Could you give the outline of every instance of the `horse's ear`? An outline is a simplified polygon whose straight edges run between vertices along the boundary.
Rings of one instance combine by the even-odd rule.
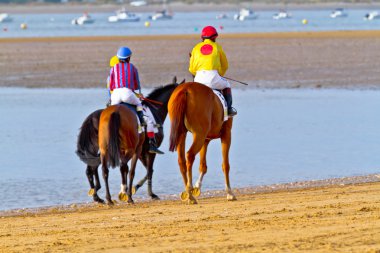
[[[181,84],[185,83],[185,79],[184,79],[179,83]]]
[[[177,82],[177,77],[175,76],[174,75],[173,82],[171,83],[176,84]]]

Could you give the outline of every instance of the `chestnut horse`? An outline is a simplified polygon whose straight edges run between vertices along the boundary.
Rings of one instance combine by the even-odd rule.
[[[93,197],[94,201],[102,203],[105,202],[97,196],[97,192],[101,187],[98,174],[98,166],[101,164],[99,155],[98,134],[99,121],[100,115],[103,109],[99,109],[90,114],[83,122],[78,136],[76,153],[80,159],[87,165],[86,174],[91,188],[89,191],[88,195]],[[153,90],[142,103],[142,105],[150,109],[158,125],[158,132],[155,136],[158,147],[162,143],[164,135],[163,130],[163,124],[167,115],[167,104],[174,89],[178,86],[176,77],[172,78],[174,83],[159,87]],[[152,186],[153,166],[156,155],[155,153],[149,153],[149,147],[148,138],[146,138],[144,142],[140,159],[147,171],[146,176],[136,184],[134,188],[132,188],[132,195],[136,191],[148,180],[148,195],[153,199],[160,199],[157,195],[153,193]],[[155,103],[148,101],[156,101]],[[185,81],[184,79],[181,83]]]
[[[171,121],[170,142],[170,151],[177,150],[178,156],[178,162],[185,186],[185,190],[181,195],[181,199],[193,204],[198,203],[194,197],[199,196],[203,178],[207,171],[206,155],[209,142],[213,139],[221,138],[223,162],[222,167],[225,177],[225,187],[228,200],[237,200],[230,187],[229,172],[230,168],[229,161],[229,151],[231,143],[231,132],[233,119],[231,118],[224,122],[224,109],[219,99],[210,88],[202,84],[194,82],[190,82],[178,86],[174,91],[168,103],[168,110]],[[195,157],[200,151],[200,166],[199,168],[200,174],[194,189],[192,181],[192,168]],[[185,144],[186,136],[188,131],[192,133],[193,137],[193,142],[185,157]]]
[[[136,114],[125,105],[112,105],[103,110],[100,116],[99,125],[98,139],[103,176],[105,182],[106,192],[106,199],[108,204],[113,204],[110,194],[108,180],[109,170],[109,166],[114,168],[120,165],[120,169],[122,181],[122,187],[119,199],[133,203],[131,190],[132,188],[136,165],[138,159],[140,155],[145,138],[145,132],[138,132],[139,125]],[[131,160],[131,164],[129,174],[129,186],[127,191],[127,178],[129,169],[128,164],[129,160]]]

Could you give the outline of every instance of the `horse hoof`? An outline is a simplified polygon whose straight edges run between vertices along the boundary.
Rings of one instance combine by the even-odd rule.
[[[110,206],[113,206],[115,203],[111,200],[107,200],[107,204]]]
[[[127,195],[128,200],[127,201],[128,204],[134,204],[134,202],[132,198],[129,198]]]
[[[236,195],[231,194],[227,194],[227,200],[230,201],[235,201],[238,199],[234,196]]]
[[[196,199],[192,197],[193,198],[189,198],[188,200],[188,204],[191,205],[198,204],[197,200]]]
[[[181,200],[184,201],[188,200],[189,198],[189,194],[185,191],[183,191],[180,195]]]
[[[154,200],[160,200],[160,198],[155,194],[151,194],[150,197]]]
[[[125,202],[127,202],[129,199],[128,195],[126,193],[120,192],[118,196],[119,200]]]
[[[137,191],[138,187],[134,186],[133,186],[131,190],[132,195],[134,195]]]
[[[95,192],[95,190],[96,189],[92,188],[88,191],[88,196],[93,196]]]
[[[194,197],[199,197],[201,193],[201,189],[197,187],[195,187],[194,189],[193,187],[192,194]]]
[[[105,202],[104,200],[100,198],[96,195],[95,194],[93,198],[95,202],[102,204],[106,203]]]

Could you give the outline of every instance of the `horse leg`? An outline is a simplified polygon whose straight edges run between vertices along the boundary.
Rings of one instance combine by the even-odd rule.
[[[186,159],[187,179],[186,191],[188,195],[188,203],[191,204],[197,204],[197,202],[193,195],[192,172],[192,168],[195,158],[196,155],[201,149],[204,144],[205,140],[205,136],[195,133],[193,133],[193,142],[190,148],[186,154]]]
[[[157,195],[153,193],[152,188],[152,181],[153,171],[153,166],[156,155],[157,154],[149,154],[147,160],[147,171],[148,189],[148,194],[151,198],[155,200],[159,200],[160,199]]]
[[[229,158],[229,151],[231,143],[231,132],[229,131],[224,131],[221,136],[222,152],[223,162],[222,167],[225,177],[225,189],[227,193],[227,200],[231,201],[236,200],[236,198],[232,191],[230,186],[229,173],[230,169]]]
[[[186,135],[186,134],[187,133],[183,134],[179,137],[179,141],[177,146],[178,162],[180,169],[181,175],[182,175],[185,187],[186,187],[187,183],[186,166],[185,146]]]
[[[128,203],[133,203],[132,195],[133,181],[135,174],[135,170],[137,162],[139,156],[138,154],[140,153],[135,153],[132,158],[131,164],[131,168],[129,172],[129,186],[127,191],[128,199]]]
[[[121,187],[119,194],[119,200],[122,201],[126,201],[128,200],[127,193],[127,180],[128,170],[129,170],[127,162],[123,162],[120,167],[120,170],[122,182]]]
[[[109,189],[108,178],[109,174],[109,170],[108,168],[106,159],[103,156],[102,159],[102,166],[103,178],[105,183],[106,191],[106,198],[107,202],[109,205],[113,205],[114,204],[111,198],[111,195]]]
[[[206,157],[208,145],[210,141],[209,139],[206,139],[204,144],[200,152],[200,160],[199,173],[200,171],[199,177],[196,183],[195,184],[194,193],[193,195],[197,197],[197,195],[199,196],[201,192],[201,188],[202,182],[204,176],[207,172],[207,166]]]
[[[101,188],[98,172],[98,167],[96,166],[87,166],[87,168],[86,172],[90,185],[91,188],[88,194],[90,195],[88,196],[92,196],[94,201],[100,203],[104,203],[104,200],[99,197],[97,193],[100,188]],[[94,177],[95,179],[95,185],[94,182]]]
[[[148,172],[147,173],[132,189],[132,194],[135,194],[139,188],[143,186],[147,180],[148,176]],[[147,155],[140,157],[140,161],[141,161],[143,165],[146,169],[148,171],[147,166],[147,162],[149,155],[148,153]]]

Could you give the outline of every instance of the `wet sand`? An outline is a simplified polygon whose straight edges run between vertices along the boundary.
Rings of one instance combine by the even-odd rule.
[[[380,87],[380,60],[380,31],[336,31],[332,32],[298,32],[276,33],[238,34],[225,34],[221,33],[219,41],[223,46],[229,59],[230,67],[225,76],[250,83],[248,87],[271,88],[354,88],[359,89],[376,88]],[[188,80],[193,79],[187,70],[188,66],[188,55],[193,46],[199,41],[199,37],[195,35],[174,35],[168,36],[85,37],[45,38],[32,38],[0,39],[0,87],[72,87],[76,88],[95,87],[104,87],[109,69],[109,58],[116,53],[118,47],[125,45],[130,47],[133,51],[132,61],[139,69],[142,85],[148,87],[162,85],[170,82],[173,76]],[[233,84],[234,87],[242,87],[237,84]]]
[[[280,189],[253,194],[237,193],[238,201],[229,202],[223,197],[201,198],[198,205],[187,205],[178,200],[172,200],[137,203],[133,205],[119,204],[113,207],[96,205],[73,205],[68,208],[55,207],[33,212],[19,211],[0,218],[1,252],[100,252],[270,252],[379,252],[380,248],[380,182],[358,184],[325,186],[298,190]]]

